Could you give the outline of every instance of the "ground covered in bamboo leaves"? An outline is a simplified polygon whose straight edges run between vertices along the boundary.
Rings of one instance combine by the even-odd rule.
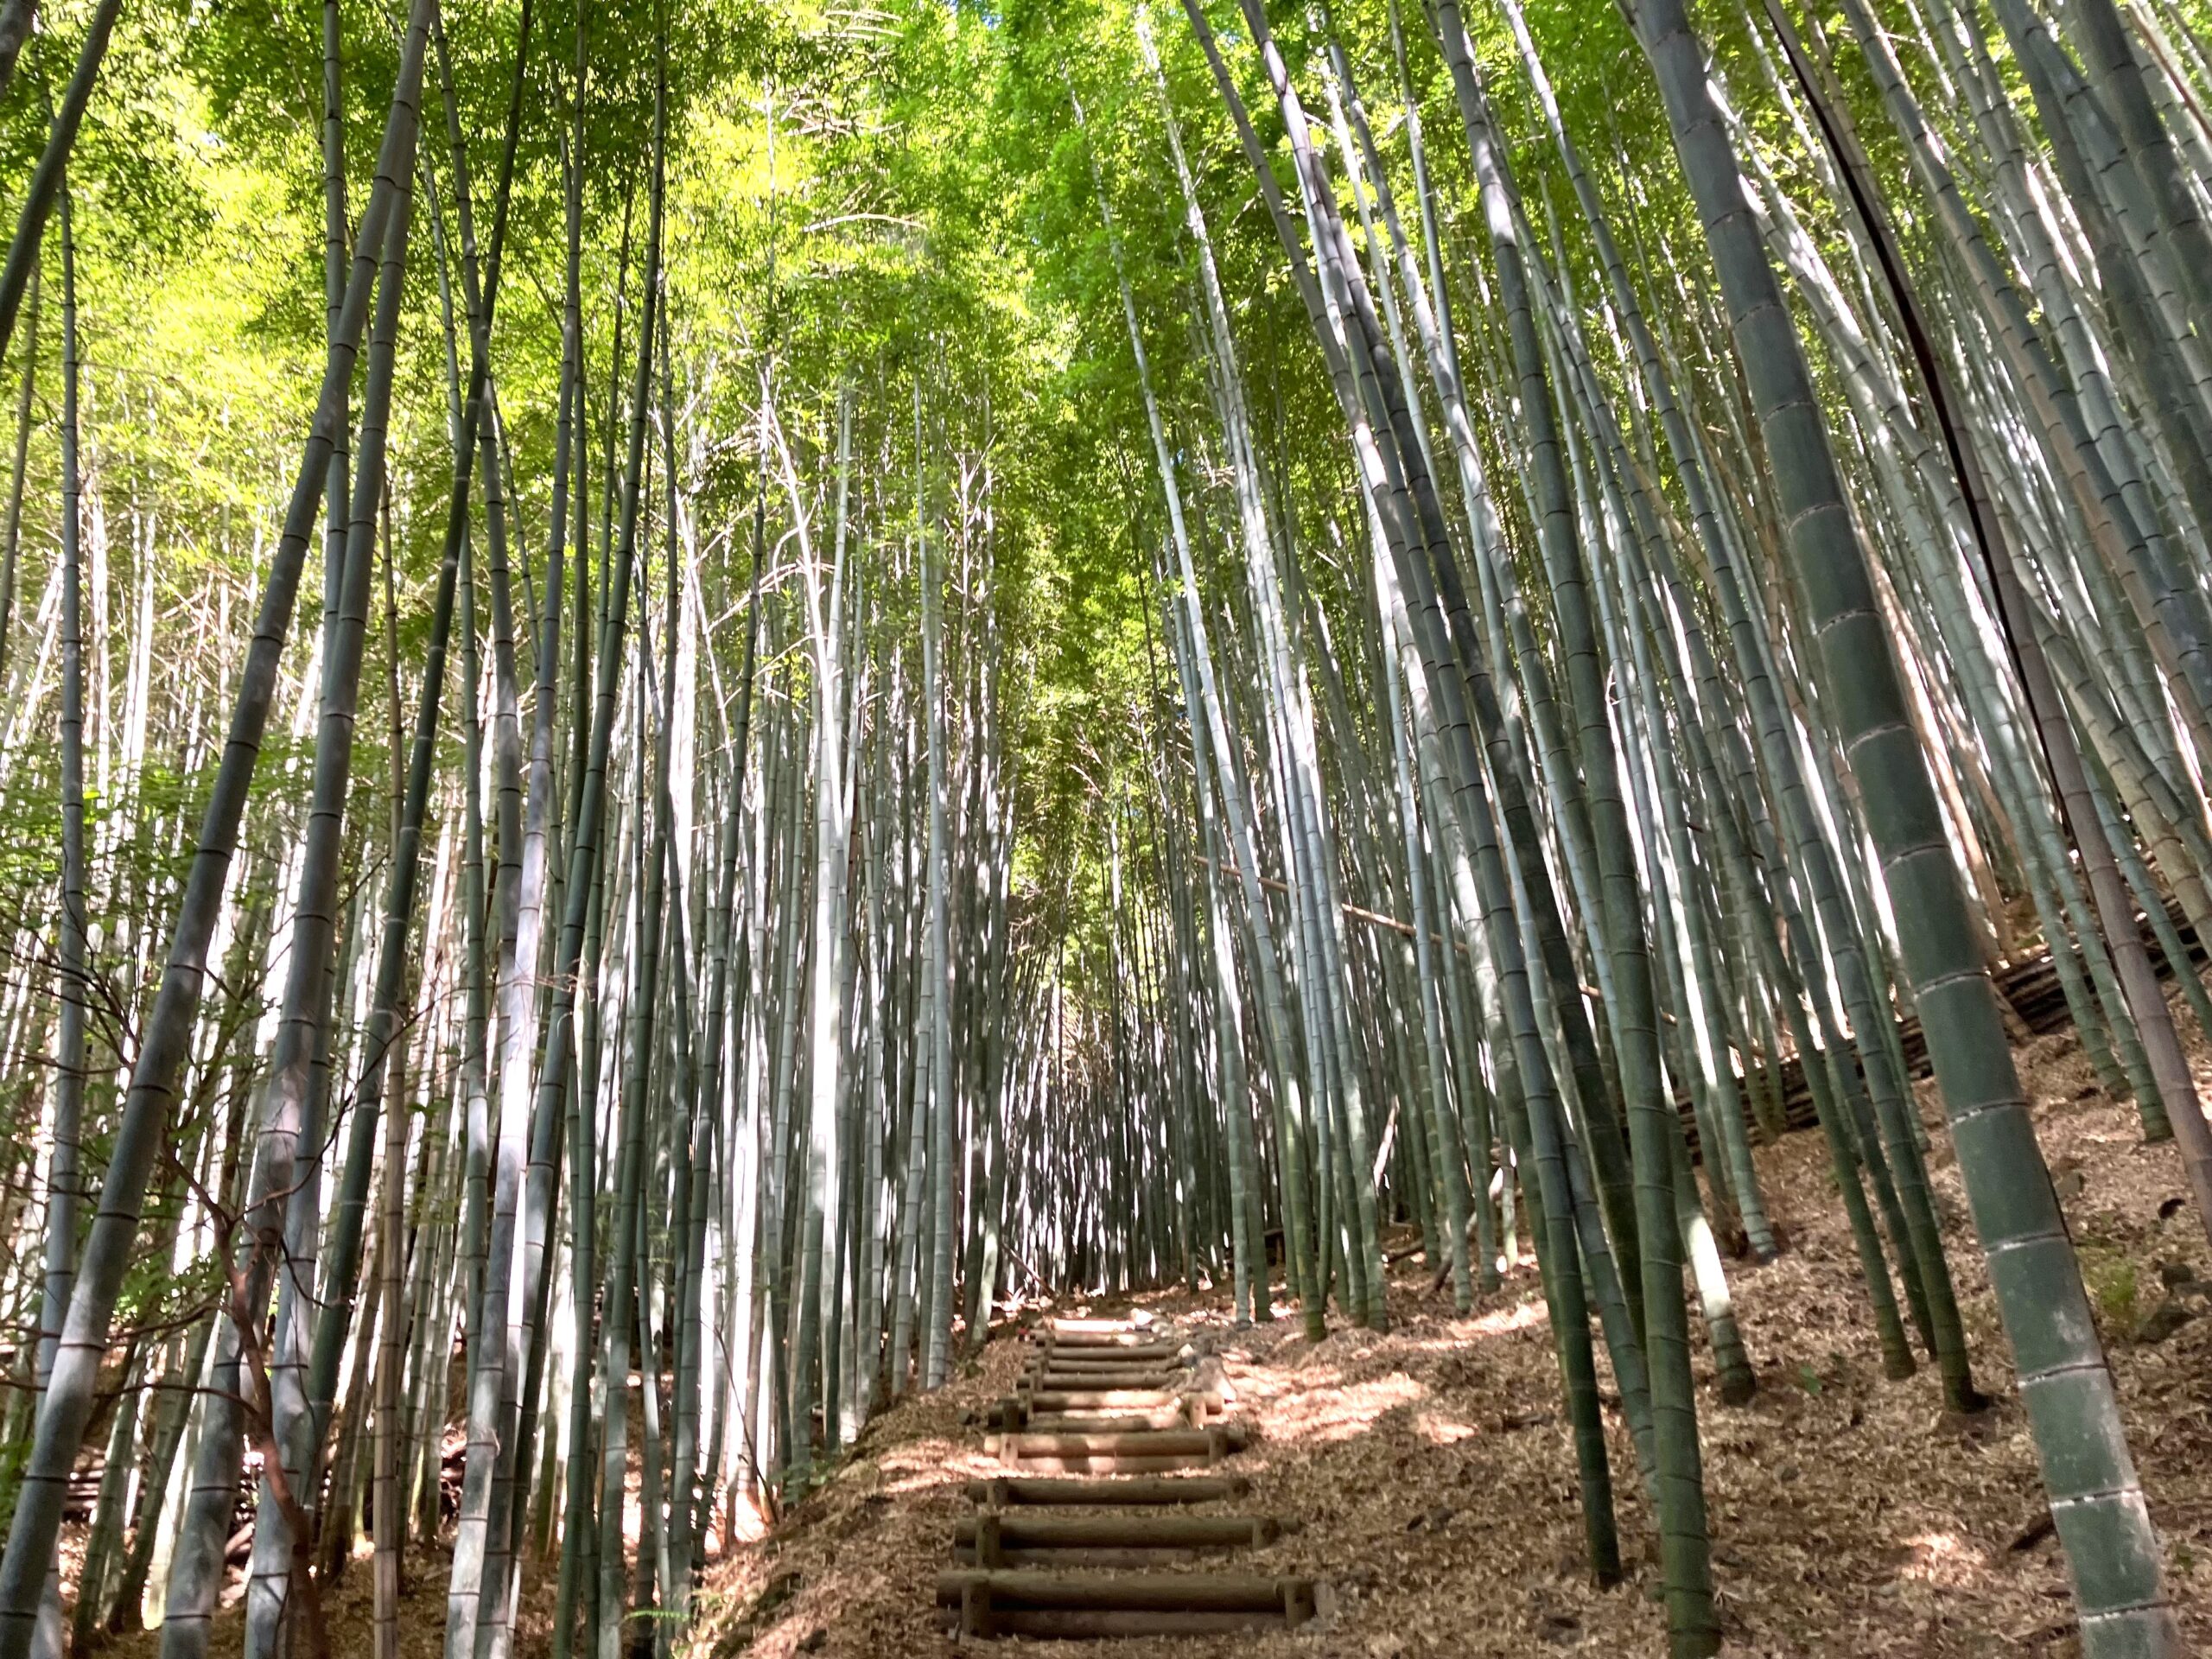
[[[1175,1294],[1141,1300],[1188,1328],[1216,1328],[1255,1447],[1233,1462],[1255,1484],[1243,1508],[1301,1524],[1249,1561],[1249,1570],[1319,1576],[1334,1590],[1334,1609],[1300,1632],[1097,1644],[1017,1643],[1020,1653],[1413,1659],[1414,1656],[1662,1652],[1666,1629],[1624,1424],[1610,1410],[1630,1584],[1599,1593],[1584,1573],[1573,1459],[1540,1290],[1529,1262],[1461,1319],[1414,1256],[1393,1268],[1395,1327],[1385,1336],[1344,1327],[1309,1345],[1293,1322],[1231,1332],[1219,1298]],[[1700,1398],[1727,1651],[1749,1656],[2063,1656],[2076,1651],[2072,1607],[1981,1262],[1967,1236],[1957,1174],[1924,1084],[1939,1197],[1983,1384],[1998,1403],[1979,1420],[1945,1421],[1934,1373],[1885,1383],[1819,1137],[1796,1134],[1758,1154],[1790,1249],[1771,1267],[1732,1263],[1738,1308],[1763,1388],[1745,1408]],[[2069,1033],[2037,1040],[2022,1055],[2042,1137],[2100,1306],[2132,1437],[2168,1551],[2169,1580],[2190,1650],[2212,1651],[2212,1313],[2202,1291],[2170,1298],[2195,1316],[2156,1340],[2169,1273],[2203,1285],[2212,1274],[2188,1213],[2159,1214],[2184,1188],[2171,1147],[2142,1147],[2133,1109],[2102,1096]],[[965,1503],[961,1483],[994,1471],[964,1417],[1010,1391],[1021,1348],[1001,1335],[947,1389],[879,1418],[835,1479],[768,1535],[711,1567],[696,1655],[907,1659],[954,1650],[931,1618],[931,1587]],[[2212,1059],[2196,1054],[2199,1086],[2212,1085]]]
[[[400,1643],[403,1659],[430,1659],[443,1653],[447,1562],[442,1550],[436,1557],[412,1556],[401,1605]],[[374,1627],[370,1564],[365,1554],[323,1600],[333,1656],[339,1659],[372,1652]],[[243,1651],[244,1625],[236,1596],[226,1595],[223,1611],[213,1623],[208,1643],[208,1659],[238,1659]],[[111,1637],[98,1650],[104,1659],[155,1659],[160,1648],[157,1630]],[[531,1608],[526,1602],[521,1624],[523,1654],[543,1654],[543,1637],[550,1603]],[[231,1590],[242,1588],[234,1580]]]
[[[1630,1583],[1608,1593],[1589,1586],[1557,1373],[1532,1260],[1459,1318],[1415,1255],[1393,1265],[1394,1329],[1382,1335],[1340,1325],[1311,1345],[1292,1319],[1233,1332],[1219,1297],[1175,1293],[1139,1300],[1188,1330],[1212,1332],[1256,1445],[1233,1463],[1255,1485],[1241,1507],[1294,1523],[1280,1542],[1248,1558],[1251,1570],[1316,1575],[1332,1592],[1320,1620],[1297,1632],[1096,1643],[1019,1643],[1020,1654],[1415,1659],[1415,1656],[1661,1652],[1666,1629],[1625,1426],[1606,1396]],[[1945,1419],[1934,1373],[1885,1382],[1819,1137],[1798,1133],[1757,1154],[1789,1251],[1770,1267],[1732,1263],[1738,1313],[1763,1386],[1747,1407],[1721,1405],[1700,1366],[1703,1431],[1727,1652],[1746,1656],[2066,1656],[2076,1652],[2073,1610],[1979,1254],[1969,1247],[1957,1173],[1923,1083],[1938,1195],[1982,1381],[1998,1403],[1978,1420]],[[2021,1054],[2044,1143],[2103,1320],[2132,1438],[2168,1549],[2168,1579],[2190,1649],[2212,1652],[2212,1270],[2187,1211],[2173,1147],[2141,1146],[2133,1109],[2101,1094],[2070,1032],[2036,1040]],[[955,1650],[931,1616],[931,1587],[967,1503],[962,1483],[997,1472],[972,1420],[1011,1389],[1024,1355],[1008,1326],[942,1391],[911,1397],[876,1419],[830,1481],[760,1539],[734,1544],[709,1568],[690,1659],[818,1653],[858,1659],[917,1659]],[[442,1647],[443,1560],[412,1560],[402,1650],[426,1656]],[[368,1572],[361,1561],[330,1604],[333,1651],[366,1652],[372,1630]],[[543,1652],[548,1608],[524,1608],[522,1651]],[[154,1659],[151,1632],[113,1640],[111,1659]],[[214,1659],[240,1651],[235,1605],[216,1625]],[[2212,1056],[2192,1055],[2200,1087],[2212,1087]]]

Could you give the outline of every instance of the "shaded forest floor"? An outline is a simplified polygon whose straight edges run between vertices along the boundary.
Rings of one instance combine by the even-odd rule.
[[[1111,1643],[1114,1657],[1399,1659],[1433,1656],[1662,1652],[1656,1561],[1624,1419],[1607,1408],[1628,1583],[1608,1593],[1590,1587],[1552,1344],[1534,1268],[1526,1264],[1462,1318],[1410,1259],[1393,1269],[1391,1332],[1337,1329],[1313,1345],[1291,1319],[1235,1332],[1217,1297],[1165,1294],[1135,1300],[1188,1328],[1213,1328],[1255,1446],[1233,1461],[1255,1484],[1249,1508],[1302,1526],[1249,1560],[1252,1571],[1315,1574],[1334,1589],[1334,1610],[1297,1633]],[[1719,1404],[1700,1359],[1702,1422],[1719,1597],[1729,1653],[1747,1656],[2065,1656],[2078,1651],[2072,1607],[2000,1331],[1930,1085],[1923,1084],[1942,1208],[1980,1382],[1997,1404],[1975,1420],[1948,1419],[1933,1372],[1886,1382],[1819,1135],[1796,1133],[1758,1154],[1770,1210],[1793,1243],[1776,1264],[1730,1263],[1737,1309],[1762,1389],[1744,1408]],[[2212,1272],[2172,1147],[2141,1147],[2133,1109],[2098,1093],[2069,1031],[2023,1050],[2039,1128],[2096,1300],[2191,1651],[2212,1652],[2212,1311],[2200,1291],[2168,1298],[2164,1276],[2204,1284]],[[698,1655],[912,1659],[954,1650],[932,1619],[933,1579],[949,1562],[963,1480],[995,1471],[964,1417],[1007,1393],[1024,1357],[1019,1342],[995,1339],[938,1396],[909,1402],[875,1421],[836,1477],[772,1534],[710,1569]],[[1096,1644],[1020,1644],[1022,1653],[1104,1653]],[[2196,1054],[2199,1088],[2212,1094],[2212,1060]]]
[[[1246,1508],[1299,1527],[1249,1560],[1252,1571],[1315,1575],[1332,1592],[1325,1618],[1293,1634],[1113,1643],[1109,1659],[1412,1659],[1428,1655],[1657,1654],[1664,1647],[1656,1561],[1625,1426],[1607,1391],[1615,1487],[1630,1581],[1609,1593],[1590,1587],[1552,1344],[1532,1264],[1459,1317],[1417,1258],[1393,1268],[1389,1332],[1340,1328],[1309,1344],[1291,1317],[1237,1332],[1217,1296],[1166,1293],[1135,1301],[1215,1339],[1255,1445],[1233,1462],[1255,1486]],[[1775,1264],[1730,1263],[1738,1317],[1762,1388],[1745,1407],[1719,1404],[1700,1355],[1702,1422],[1719,1600],[1731,1655],[2066,1656],[2078,1651],[2070,1602],[1997,1318],[1929,1085],[1923,1084],[1939,1197],[1980,1382],[1998,1402],[1976,1420],[1946,1418],[1933,1372],[1886,1383],[1818,1135],[1796,1133],[1757,1154],[1770,1209],[1791,1245]],[[2190,1650],[2212,1652],[2212,1311],[2204,1290],[2212,1270],[2171,1146],[2141,1147],[2133,1110],[2099,1093],[2069,1033],[2037,1039],[2022,1052],[2042,1136],[2099,1309]],[[1004,1330],[938,1395],[906,1401],[874,1421],[831,1478],[763,1540],[735,1545],[708,1569],[690,1659],[919,1658],[954,1650],[932,1617],[934,1575],[947,1567],[963,1481],[996,1471],[969,1420],[1010,1389],[1025,1356]],[[411,1560],[402,1643],[410,1656],[436,1654],[442,1640],[443,1553]],[[371,1651],[370,1573],[357,1560],[330,1605],[333,1653]],[[518,1652],[543,1654],[552,1574],[535,1570]],[[156,1639],[141,1633],[103,1649],[118,1659],[151,1659]],[[214,1653],[239,1650],[236,1605],[218,1618]],[[2212,1056],[2193,1055],[2201,1090],[2212,1096]],[[1109,1656],[1109,1649],[1062,1643],[1052,1653]]]

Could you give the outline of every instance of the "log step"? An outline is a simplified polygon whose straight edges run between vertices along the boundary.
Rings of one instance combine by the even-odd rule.
[[[1113,1456],[1166,1456],[1189,1453],[1224,1455],[1243,1449],[1248,1440],[1243,1430],[1217,1428],[1203,1430],[1168,1430],[1112,1433],[1007,1433],[986,1437],[986,1451],[998,1454],[1059,1456],[1090,1454]]]
[[[1213,1427],[1206,1430],[1153,1430],[1112,1433],[1007,1433],[986,1437],[986,1450],[1011,1469],[1058,1473],[1117,1474],[1162,1474],[1185,1469],[1209,1467],[1243,1448],[1246,1441],[1241,1432]]]
[[[1141,1321],[1130,1319],[1055,1317],[1044,1321],[1043,1331],[1049,1337],[1113,1340],[1116,1338],[1149,1337],[1165,1328],[1150,1319]]]
[[[1058,1370],[1131,1369],[1147,1363],[1179,1363],[1197,1351],[1184,1344],[1166,1343],[1109,1349],[1066,1348],[1047,1345],[1038,1350],[1035,1363]]]
[[[1120,1476],[1171,1476],[1185,1471],[1201,1470],[1214,1466],[1215,1460],[1204,1452],[1160,1454],[1117,1454],[1071,1452],[1064,1454],[1034,1453],[1001,1458],[1001,1465],[1016,1471],[1059,1475]]]
[[[987,1560],[974,1546],[955,1545],[950,1555],[955,1567],[1019,1570],[1156,1571],[1224,1559],[1227,1551],[1176,1548],[1132,1547],[1002,1548]]]
[[[1058,1376],[1125,1376],[1147,1374],[1157,1376],[1163,1371],[1187,1371],[1192,1364],[1192,1355],[1163,1350],[1157,1354],[1143,1354],[1132,1360],[1094,1360],[1077,1354],[1058,1354],[1047,1351],[1021,1368],[1026,1371],[1058,1371]]]
[[[1035,1433],[1130,1433],[1203,1427],[1203,1414],[1194,1422],[1192,1412],[1183,1408],[1157,1408],[1143,1412],[1121,1413],[1081,1412],[1028,1414],[1015,1407],[1008,1414],[1017,1419],[1004,1425],[1008,1427]]]
[[[1169,1363],[1123,1367],[1066,1367],[1054,1363],[1027,1368],[1017,1380],[1036,1389],[1175,1389],[1179,1393],[1191,1376],[1190,1368]]]
[[[1176,1358],[1185,1351],[1189,1344],[1171,1341],[1104,1346],[1046,1343],[1040,1351],[1053,1362],[1068,1368],[1081,1369],[1092,1366],[1134,1363],[1144,1360]]]
[[[1128,1384],[1124,1379],[1147,1379],[1186,1375],[1192,1368],[1187,1361],[1170,1358],[1128,1363],[1103,1364],[1070,1363],[1062,1357],[1047,1356],[1023,1370],[1024,1378],[1049,1375],[1081,1379],[1095,1387],[1147,1386],[1145,1380]]]
[[[1250,1482],[1242,1476],[1217,1475],[1174,1478],[1135,1477],[1116,1479],[1071,1479],[1001,1477],[967,1484],[967,1497],[978,1504],[1000,1509],[1019,1506],[1090,1505],[1142,1506],[1173,1505],[1243,1499],[1249,1495]]]
[[[1224,1402],[1219,1391],[1195,1390],[1090,1389],[1080,1389],[1027,1390],[1022,1401],[1032,1411],[1141,1410],[1197,1402],[1211,1414],[1223,1410]]]
[[[1148,1513],[1140,1510],[1077,1515],[995,1513],[963,1519],[957,1523],[955,1542],[969,1548],[995,1541],[1001,1548],[1042,1548],[1087,1547],[1114,1548],[1240,1548],[1264,1547],[1281,1536],[1281,1523],[1273,1516],[1241,1515],[1208,1516]]]
[[[1220,1396],[1203,1392],[1179,1394],[1164,1390],[1095,1391],[1057,1391],[1019,1394],[991,1408],[987,1417],[992,1427],[1034,1432],[1116,1432],[1204,1427],[1221,1412]]]
[[[1315,1615],[1314,1586],[1310,1580],[1193,1573],[1142,1573],[1101,1576],[1036,1572],[983,1570],[943,1573],[938,1579],[937,1600],[953,1628],[963,1636],[1097,1637],[1293,1628]]]
[[[1267,1545],[1281,1535],[1281,1526],[1272,1517],[1243,1516],[1199,1516],[1126,1510],[1072,1516],[993,1511],[957,1525],[954,1555],[957,1563],[994,1568],[1065,1567],[1153,1569],[1180,1561]]]
[[[941,1616],[946,1628],[971,1640],[1017,1636],[1040,1640],[1195,1636],[1291,1629],[1315,1616],[1309,1607],[1294,1618],[1281,1613],[1225,1611],[994,1609],[985,1598],[972,1614],[963,1606],[945,1609]]]
[[[1093,1386],[1110,1387],[1121,1385],[1121,1379],[1131,1377],[1154,1377],[1187,1374],[1193,1367],[1190,1360],[1171,1357],[1127,1363],[1071,1363],[1065,1356],[1046,1355],[1024,1369],[1023,1375],[1028,1377],[1047,1374],[1090,1380]]]

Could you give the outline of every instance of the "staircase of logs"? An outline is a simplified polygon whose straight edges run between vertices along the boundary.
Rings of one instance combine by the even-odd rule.
[[[1316,1615],[1313,1580],[1224,1570],[1215,1565],[1274,1541],[1285,1529],[1275,1516],[1193,1510],[1248,1498],[1249,1482],[1221,1468],[1247,1444],[1243,1432],[1226,1420],[1224,1392],[1197,1386],[1198,1349],[1167,1329],[1117,1319],[1054,1319],[1031,1334],[1033,1351],[1014,1395],[994,1408],[986,1446],[1007,1472],[967,1487],[976,1514],[957,1525],[953,1569],[938,1576],[936,1599],[941,1618],[961,1640],[1005,1636],[1091,1637],[1271,1630],[1298,1626]]]
[[[2002,1003],[2029,1033],[2039,1036],[2061,1029],[2070,1020],[2056,964],[2048,947],[2040,947],[2018,959],[1993,968],[1990,977]],[[1778,1095],[1785,1128],[1808,1129],[1817,1124],[1810,1086],[1805,1076],[1802,1056],[1793,1052],[1736,1079],[1745,1104],[1755,1109],[1760,1094]],[[1905,1065],[1915,1077],[1930,1073],[1924,1036],[1916,1016],[1901,1014],[1896,1027]],[[2193,969],[2201,969],[2211,960],[2175,901],[2168,903],[2168,916]],[[2162,981],[2172,978],[2176,966],[2165,954],[2147,918],[2139,918],[2139,931],[2155,973]],[[1690,1098],[1683,1095],[1675,1101],[1694,1157],[1700,1152]]]

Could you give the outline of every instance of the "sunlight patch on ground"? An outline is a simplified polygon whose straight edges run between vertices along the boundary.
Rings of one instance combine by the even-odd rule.
[[[877,1460],[884,1478],[880,1490],[895,1495],[923,1491],[951,1484],[1005,1472],[996,1459],[982,1454],[978,1448],[947,1440],[931,1439],[912,1441]]]
[[[1401,1370],[1381,1377],[1353,1384],[1306,1389],[1271,1414],[1267,1427],[1269,1439],[1293,1442],[1326,1442],[1344,1440],[1368,1431],[1386,1412],[1427,1398],[1427,1388]]]
[[[1898,1576],[1942,1588],[1959,1588],[1974,1580],[1987,1566],[1983,1552],[1950,1532],[1930,1532],[1907,1540],[1910,1556],[1899,1565]]]
[[[1548,1309],[1541,1298],[1530,1298],[1509,1309],[1494,1310],[1470,1320],[1456,1320],[1448,1327],[1453,1340],[1478,1339],[1499,1336],[1548,1323]]]
[[[1497,1308],[1478,1315],[1446,1319],[1438,1325],[1433,1334],[1418,1337],[1402,1333],[1395,1339],[1400,1346],[1421,1353],[1457,1352],[1472,1343],[1497,1338],[1548,1324],[1548,1312],[1541,1296],[1533,1296],[1511,1306]]]
[[[1343,1370],[1333,1367],[1310,1371],[1293,1370],[1287,1378],[1256,1370],[1246,1370],[1228,1380],[1240,1391],[1239,1402],[1266,1405],[1287,1397],[1334,1387],[1342,1380]]]
[[[720,1538],[720,1518],[716,1522],[713,1541],[721,1543],[723,1548],[734,1548],[758,1543],[767,1535],[769,1529],[766,1518],[757,1506],[749,1503],[742,1503],[736,1506],[734,1531],[726,1541]]]
[[[1473,1437],[1479,1431],[1472,1425],[1446,1417],[1433,1412],[1423,1411],[1416,1414],[1414,1423],[1416,1432],[1432,1445],[1449,1446]]]

